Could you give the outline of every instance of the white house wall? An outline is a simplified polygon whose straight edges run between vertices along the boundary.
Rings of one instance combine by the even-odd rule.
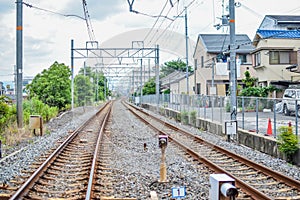
[[[268,82],[268,86],[271,81],[290,81],[293,77],[293,81],[299,80],[299,74],[294,73],[287,70],[286,71],[286,67],[290,66],[290,64],[286,64],[270,65],[269,62],[269,50],[262,50],[260,51],[261,57],[261,66],[255,68],[257,72],[256,73],[259,80],[259,82]],[[257,49],[262,48],[273,48],[271,47],[277,48],[282,47],[282,49],[289,48],[294,49],[292,50],[297,51],[300,47],[300,39],[269,39],[267,40],[262,40],[258,43],[257,48]]]

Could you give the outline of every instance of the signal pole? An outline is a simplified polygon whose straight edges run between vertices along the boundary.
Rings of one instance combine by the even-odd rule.
[[[187,19],[187,7],[185,7],[185,32],[186,48],[186,81],[187,95],[189,95],[189,79],[188,64],[188,34]]]
[[[22,67],[23,61],[23,39],[22,41],[23,35],[23,31],[22,33],[23,26],[22,17],[23,19],[23,14],[22,10],[23,4],[22,0],[17,0],[16,4],[17,8],[16,37],[16,74],[17,78],[16,82],[17,82],[16,86],[17,106],[17,122],[18,128],[23,128],[23,111],[22,100],[23,96],[22,87],[22,82],[23,76],[22,78],[23,65]]]
[[[237,92],[237,83],[236,64],[236,48],[235,43],[236,39],[235,30],[235,5],[234,0],[229,0],[229,15],[230,35],[230,83],[231,107],[230,112],[231,110],[231,120],[236,120],[237,110],[237,96],[236,98]]]

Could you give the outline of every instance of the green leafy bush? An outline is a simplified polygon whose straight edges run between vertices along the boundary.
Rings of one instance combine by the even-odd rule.
[[[191,111],[190,114],[190,124],[194,126],[196,125],[196,116],[197,112],[195,111]]]
[[[186,111],[182,111],[181,114],[181,122],[186,125],[189,123],[189,113]]]
[[[8,97],[4,96],[0,96],[0,133],[4,131],[6,127],[10,126],[9,125],[8,121],[12,121],[12,122],[16,120],[15,113],[16,115],[16,110],[15,106],[9,104],[11,101]]]
[[[48,121],[52,118],[56,116],[58,113],[58,108],[56,107],[51,107],[45,104],[41,101],[39,100],[35,97],[34,97],[31,99],[23,102],[23,109],[24,121],[27,125],[29,122],[30,115],[41,115],[44,121]]]
[[[292,155],[297,151],[299,147],[298,143],[298,139],[296,135],[293,134],[293,132],[292,127],[287,126],[283,126],[279,128],[279,132],[278,139],[277,143],[279,147],[279,151],[283,153],[287,156],[287,161],[292,161]]]

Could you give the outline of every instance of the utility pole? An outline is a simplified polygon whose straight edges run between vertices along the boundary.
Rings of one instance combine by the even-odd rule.
[[[143,65],[143,61],[141,58],[140,63],[141,66],[140,67],[141,72],[140,70],[140,106],[142,106],[142,94],[143,96],[142,89],[142,75]]]
[[[17,122],[18,128],[23,128],[23,111],[22,100],[23,96],[22,87],[22,82],[23,76],[22,78],[23,66],[23,21],[23,12],[22,7],[23,9],[23,4],[22,0],[17,0],[16,7],[17,5],[17,11],[16,30],[16,62],[17,68],[16,66],[17,86],[16,91],[18,92],[16,93],[17,99]]]
[[[107,82],[105,76],[104,78],[104,100],[105,102],[107,98],[106,95],[106,90]]]
[[[159,69],[160,71],[159,66],[159,45],[156,45],[155,56],[155,64],[156,72],[155,70],[156,78],[156,93],[157,109],[157,113],[159,110]]]
[[[187,7],[185,7],[185,32],[186,48],[186,81],[187,95],[189,95],[189,78],[188,63],[188,34],[187,19]]]
[[[230,35],[230,84],[231,104],[231,110],[230,108],[231,114],[231,120],[236,120],[237,110],[237,99],[236,95],[237,91],[237,83],[236,64],[236,48],[235,43],[236,39],[235,32],[235,5],[234,0],[229,0],[229,15]]]
[[[198,95],[197,94],[197,80],[196,73],[197,75],[196,71],[197,73],[197,59],[195,59],[194,62],[195,67],[194,68],[194,94]]]
[[[133,69],[133,86],[132,84],[133,90],[132,96],[133,100],[132,98],[133,102],[134,104],[135,102],[135,94],[134,96],[135,90],[135,81],[134,74],[135,76],[134,71]]]
[[[74,41],[72,38],[71,43],[71,108],[73,111],[74,107],[74,51],[73,53],[74,49]]]

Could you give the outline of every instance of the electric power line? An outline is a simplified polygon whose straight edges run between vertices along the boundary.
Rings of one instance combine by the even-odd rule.
[[[185,10],[184,8],[176,17],[175,15],[175,19],[169,23],[169,24],[164,30],[158,37],[155,41],[154,43],[156,43],[162,36],[171,25],[178,17],[180,17]],[[187,8],[188,8],[197,0],[194,0],[190,2],[186,7]]]
[[[156,18],[155,22],[150,30],[145,37],[143,41],[145,41],[152,31],[157,22],[158,22],[159,18],[160,17]],[[168,5],[169,0],[167,0],[160,13],[159,16],[161,15],[166,7],[167,3]]]
[[[47,9],[41,8],[25,2],[22,2],[24,5],[30,8],[32,8],[46,12],[51,13],[53,14],[62,16],[67,17],[74,17],[84,20],[86,19],[78,15],[72,14],[65,14],[53,11]]]

